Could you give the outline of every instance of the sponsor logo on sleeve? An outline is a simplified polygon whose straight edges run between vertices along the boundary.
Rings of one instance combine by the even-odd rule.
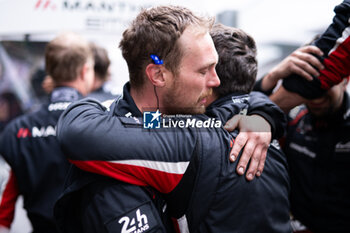
[[[244,103],[248,103],[250,98],[248,95],[243,95],[241,96],[234,96],[231,98],[233,103],[237,104]]]
[[[281,150],[281,148],[278,140],[274,139],[273,139],[271,143],[269,144],[274,147],[278,150]]]

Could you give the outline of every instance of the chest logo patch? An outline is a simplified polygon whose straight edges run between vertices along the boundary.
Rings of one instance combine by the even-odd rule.
[[[343,142],[345,143],[340,142],[336,144],[335,148],[335,152],[350,152],[350,141],[348,142]]]

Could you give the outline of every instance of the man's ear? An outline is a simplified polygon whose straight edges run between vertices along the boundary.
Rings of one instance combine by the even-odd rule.
[[[158,87],[162,87],[165,86],[165,81],[162,70],[162,67],[163,66],[150,63],[149,66],[148,64],[145,71],[148,78],[154,86]]]
[[[87,63],[85,63],[82,67],[79,73],[79,78],[83,80],[83,82],[88,71],[89,67]]]

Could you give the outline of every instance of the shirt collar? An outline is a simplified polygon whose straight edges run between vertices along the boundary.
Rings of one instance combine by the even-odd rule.
[[[55,103],[56,102],[73,102],[78,100],[82,98],[82,95],[75,89],[71,87],[56,87],[52,92],[50,98],[51,102]]]
[[[142,116],[142,112],[138,109],[130,93],[130,83],[128,82],[124,85],[123,90],[123,95],[122,97],[115,108],[114,113],[115,114],[119,116],[136,117],[140,117]]]

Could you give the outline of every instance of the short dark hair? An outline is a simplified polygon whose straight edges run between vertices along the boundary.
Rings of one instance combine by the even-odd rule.
[[[94,66],[95,78],[101,79],[99,80],[103,81],[106,81],[108,77],[108,69],[110,65],[110,61],[107,50],[104,48],[96,44],[91,42],[90,45],[91,49],[93,53],[95,64],[94,62]]]
[[[214,88],[214,93],[219,97],[221,97],[231,93],[249,93],[252,89],[256,79],[257,71],[256,46],[254,39],[243,31],[243,30],[222,25],[223,24],[215,24],[210,33],[212,37],[219,56],[219,60],[216,67],[216,71],[220,79],[221,83],[219,87]]]
[[[135,88],[141,87],[144,82],[144,71],[146,66],[152,62],[150,55],[153,54],[162,59],[166,68],[176,75],[184,52],[181,47],[178,40],[188,26],[194,26],[204,32],[209,32],[214,22],[214,18],[198,16],[188,9],[180,6],[160,6],[147,9],[141,11],[132,23],[129,28],[124,31],[122,39],[119,46],[122,50],[122,54],[128,65],[131,86]]]
[[[56,84],[59,84],[63,82],[69,82],[73,81],[77,78],[79,73],[85,64],[89,59],[93,60],[91,49],[88,42],[78,35],[73,33],[65,33],[58,36],[48,43],[46,47],[45,54],[45,67],[46,73],[52,77]]]

